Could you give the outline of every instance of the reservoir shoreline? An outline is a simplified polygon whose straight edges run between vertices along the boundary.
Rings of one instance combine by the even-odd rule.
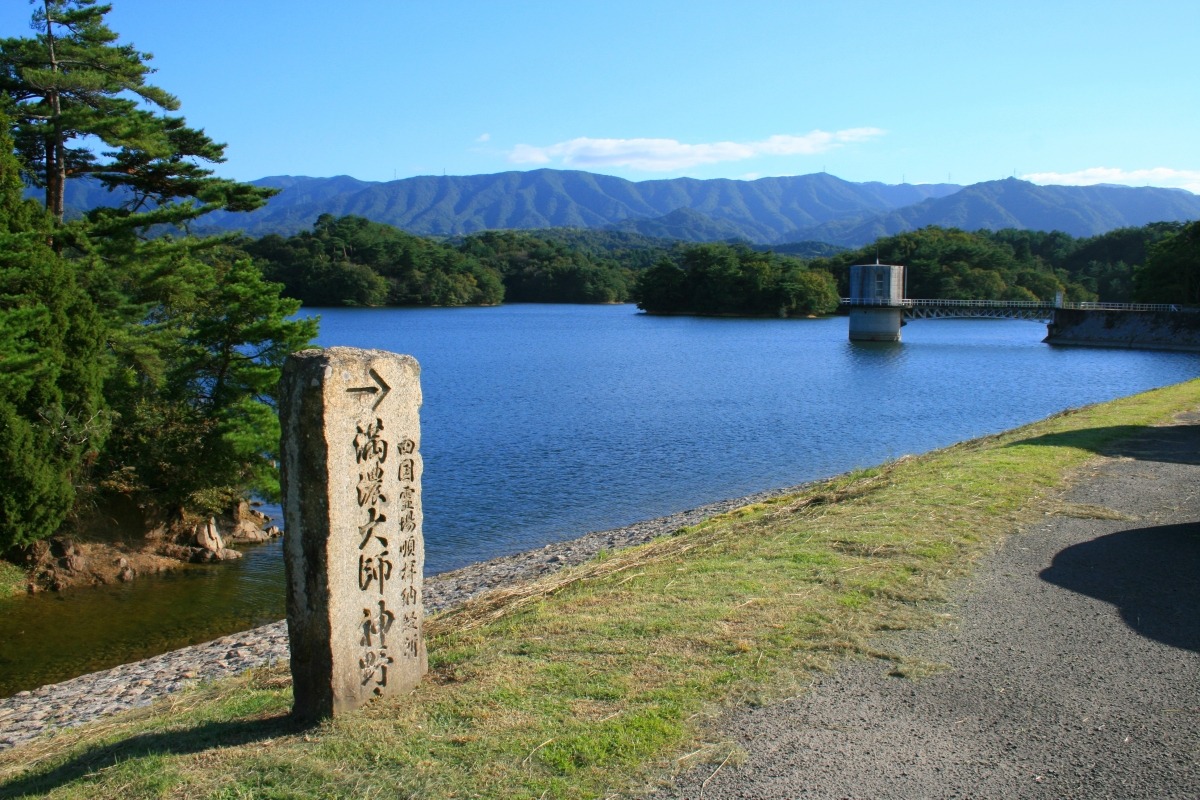
[[[413,750],[392,749],[393,773],[369,778],[380,791],[422,792],[453,769],[471,788],[490,765],[511,766],[513,778],[485,785],[495,796],[536,795],[545,789],[527,769],[529,748],[556,735],[575,743],[604,733],[592,717],[560,714],[578,695],[578,683],[543,684],[547,664],[583,672],[590,687],[644,671],[648,678],[593,714],[621,715],[653,691],[657,703],[698,726],[629,761],[601,765],[586,787],[595,793],[680,767],[680,755],[729,738],[725,711],[780,703],[786,713],[817,677],[852,668],[857,654],[905,696],[925,685],[926,668],[953,661],[952,678],[974,662],[999,673],[964,694],[973,708],[953,710],[936,731],[955,731],[980,703],[1018,715],[1011,723],[980,725],[981,736],[952,759],[925,760],[933,736],[905,737],[907,745],[944,790],[943,765],[965,767],[969,787],[983,766],[1009,765],[1008,742],[1020,739],[1033,749],[1012,775],[1026,791],[1033,775],[1055,789],[1073,774],[1071,753],[1084,752],[1088,764],[1123,758],[1144,766],[1155,783],[1195,794],[1195,765],[1186,759],[1193,721],[1177,713],[1194,694],[1195,627],[1187,619],[1196,551],[1176,522],[1195,519],[1196,436],[1200,435],[1200,381],[1194,380],[1114,401],[1069,409],[1038,421],[823,481],[798,494],[727,513],[671,537],[467,603],[430,622],[444,663],[419,693],[420,704],[385,703],[370,713],[301,737],[288,720],[290,684],[283,664],[206,685],[154,705],[4,752],[13,788],[28,792],[76,786],[108,796],[161,793],[163,778],[199,794],[227,788],[238,779],[251,793],[262,770],[297,764],[295,786],[325,794],[361,793],[364,777],[355,773],[336,787],[322,781],[352,753],[389,735]],[[1006,601],[995,617],[1016,636],[991,657],[996,622],[935,660],[881,643],[895,631],[955,632],[954,584],[986,609]],[[496,681],[511,681],[513,708],[532,690],[548,705],[522,721],[523,738],[508,747],[512,731],[468,716],[446,719],[447,707],[486,708],[494,719]],[[1078,677],[1092,674],[1097,643],[1121,657],[1106,658],[1119,709],[1089,682],[1083,692],[1099,717],[1089,726],[1093,709],[1080,707]],[[1026,618],[1060,627],[1064,618],[1088,628],[1070,640],[1082,650],[1065,661],[1051,630],[1028,638]],[[1075,551],[1111,541],[1133,550],[1102,559],[1111,573],[1096,585]],[[1051,538],[1016,570],[1002,566],[993,582],[979,566],[998,550],[1029,552],[1046,530]],[[1147,579],[1146,599],[1167,595],[1154,612],[1122,595],[1124,573],[1133,565]],[[1168,673],[1154,661],[1126,665],[1122,653],[1146,649],[1171,653]],[[836,728],[874,735],[896,706]],[[730,759],[722,744],[697,769],[705,787]],[[1040,688],[1050,683],[1076,692],[1066,706],[1043,707]],[[1049,670],[1050,681],[1007,668],[1025,654]],[[461,761],[459,733],[478,735],[485,747]],[[1089,628],[1101,617],[1126,634],[1110,639]],[[1020,577],[1039,598],[1012,598],[1011,583]],[[1109,770],[1100,786],[1121,786],[1127,763]],[[836,774],[846,776],[844,748],[831,747]],[[675,656],[684,646],[697,655],[682,674]],[[1144,736],[1167,728],[1166,752]],[[729,768],[753,780],[777,770]],[[866,606],[846,604],[865,590],[878,593]],[[410,781],[417,760],[437,773]],[[1047,586],[1060,587],[1068,594],[1044,603]],[[1163,783],[1163,763],[1185,769]],[[1185,796],[1161,791],[1132,791],[1129,796]],[[512,653],[528,668],[512,679]],[[247,726],[256,734],[213,739]],[[708,639],[712,619],[721,619],[723,631]],[[493,620],[473,632],[455,632],[483,619]],[[632,618],[655,624],[625,631]],[[561,786],[585,786],[572,772]],[[1103,478],[1115,470],[1119,492]],[[1150,679],[1127,691],[1135,674]],[[878,749],[893,768],[891,746]],[[211,751],[228,770],[213,770]],[[1011,686],[1035,691],[994,694]],[[815,729],[792,722],[794,734]],[[1154,539],[1147,562],[1142,543]],[[1033,737],[1027,724],[1040,713]]]
[[[788,487],[1027,424],[1062,410],[1122,397],[1196,376],[1196,355],[1050,347],[1040,342],[1040,325],[1003,320],[930,320],[908,328],[903,346],[858,346],[847,342],[843,319],[796,321],[654,318],[618,308],[536,306],[489,310],[329,311],[321,345],[372,346],[415,354],[421,362],[428,404],[422,409],[423,438],[431,444],[427,466],[426,547],[430,575],[464,575],[449,591],[471,592],[470,570],[480,562],[532,578],[554,567],[561,545],[542,545],[593,531],[615,531],[638,520],[658,520],[678,509],[703,508],[712,497],[750,497],[762,487]],[[241,634],[284,616],[278,543],[251,547],[238,562],[99,589],[84,602],[68,597],[19,598],[22,613],[0,615],[0,635],[14,679],[5,693],[42,686],[224,636],[227,646],[210,660],[235,666],[254,654]],[[163,677],[138,677],[151,685],[180,678],[178,669]],[[18,715],[0,713],[0,740]],[[503,556],[525,552],[525,574]],[[20,713],[54,716],[44,708],[31,706]],[[112,692],[140,691],[122,684]]]
[[[286,619],[255,628],[15,694],[0,700],[0,751],[24,743],[47,731],[76,726],[122,711],[147,706],[157,699],[199,683],[228,677],[256,667],[286,662],[289,656]],[[814,481],[711,503],[611,530],[593,531],[575,539],[553,543],[524,552],[483,561],[426,578],[424,603],[427,615],[449,609],[492,590],[529,582],[554,572],[586,562],[601,553],[640,545],[736,508],[803,491]]]

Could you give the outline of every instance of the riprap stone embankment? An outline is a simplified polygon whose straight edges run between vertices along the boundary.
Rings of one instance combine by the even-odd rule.
[[[1057,345],[1165,350],[1200,352],[1200,313],[1183,311],[1179,312],[1159,311],[1116,311],[1056,309],[1045,342]]]

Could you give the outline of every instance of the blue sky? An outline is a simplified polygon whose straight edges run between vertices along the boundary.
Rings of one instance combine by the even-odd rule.
[[[111,0],[110,26],[140,49],[154,53],[155,83],[178,96],[188,121],[229,146],[218,174],[243,181],[271,175],[350,176],[375,182],[428,174],[464,175],[540,168],[579,169],[637,180],[677,177],[748,179],[825,171],[851,181],[966,184],[1015,176],[1041,183],[1115,183],[1177,187],[1200,193],[1199,2],[1130,1],[938,2],[627,0],[533,2],[468,0]],[[27,0],[0,3],[0,37],[29,35]]]

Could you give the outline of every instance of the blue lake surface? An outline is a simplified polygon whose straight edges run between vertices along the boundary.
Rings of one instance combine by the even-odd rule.
[[[631,306],[510,305],[496,308],[321,310],[320,344],[386,349],[414,355],[423,367],[422,451],[427,569],[430,573],[765,489],[789,486],[1031,422],[1059,411],[1200,376],[1200,356],[1194,354],[1054,347],[1043,344],[1044,324],[997,320],[921,320],[904,327],[902,344],[860,344],[847,341],[847,319],[763,320],[646,316]],[[249,549],[239,563],[194,568],[91,591],[17,598],[0,606],[0,696],[278,619],[284,614],[281,549],[277,543]],[[45,630],[73,647],[41,651]]]
[[[1200,356],[1187,354],[1049,347],[1042,343],[1044,324],[1001,320],[922,320],[904,327],[902,345],[849,343],[846,319],[768,320],[647,316],[630,306],[511,305],[497,308],[322,311],[321,344],[379,348],[412,354],[422,364],[425,531],[428,569],[433,572],[759,490],[788,486],[1023,424],[1066,409],[1188,379],[1200,373]]]

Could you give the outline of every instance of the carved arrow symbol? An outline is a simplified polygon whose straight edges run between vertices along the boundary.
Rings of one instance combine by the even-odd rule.
[[[377,386],[352,387],[345,390],[349,393],[377,395],[371,409],[377,408],[390,391],[390,387],[374,369],[369,369],[369,375]]]

